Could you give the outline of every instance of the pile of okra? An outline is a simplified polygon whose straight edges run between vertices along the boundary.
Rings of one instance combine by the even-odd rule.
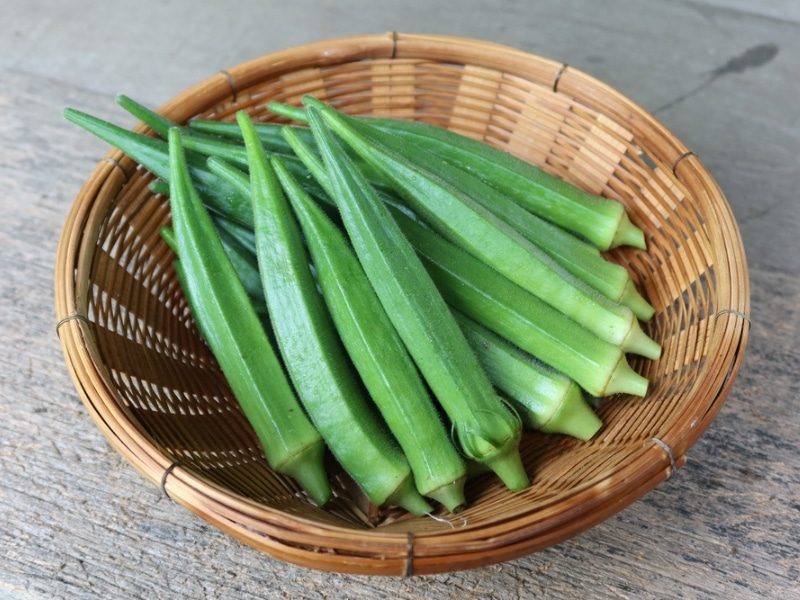
[[[196,119],[182,126],[121,95],[117,102],[157,135],[140,134],[67,107],[65,117],[124,152],[157,177],[152,190],[169,196],[171,223],[160,232],[175,254],[174,266],[194,320],[276,472],[294,478],[314,503],[323,507],[333,495],[326,459],[329,452],[375,505],[402,507],[416,515],[430,514],[440,504],[453,513],[465,507],[464,485],[472,473],[493,471],[510,491],[524,490],[532,483],[518,452],[523,430],[590,440],[603,425],[595,411],[601,399],[616,394],[646,395],[648,381],[629,366],[628,353],[657,360],[662,348],[641,327],[655,312],[623,267],[606,259],[605,250],[624,245],[645,249],[645,238],[619,201],[591,194],[490,145],[433,125],[397,119],[348,115],[310,96],[298,107],[270,102],[266,108],[284,119],[258,123],[243,110],[230,122]]]

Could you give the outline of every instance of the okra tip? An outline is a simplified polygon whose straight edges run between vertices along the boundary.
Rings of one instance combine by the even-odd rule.
[[[603,425],[602,421],[587,402],[579,387],[575,386],[563,399],[561,403],[551,416],[549,420],[539,428],[544,433],[568,435],[584,441],[591,439]]]
[[[319,442],[309,445],[304,448],[278,466],[276,470],[295,479],[318,506],[324,506],[332,497],[330,482],[325,466],[325,456],[326,446],[321,440]]]
[[[407,477],[386,501],[385,504],[398,506],[417,516],[423,516],[431,513],[434,509],[417,490],[412,477]]]
[[[120,93],[115,96],[115,102],[124,109],[128,106],[135,106],[140,105],[125,94]]]
[[[456,513],[463,509],[466,505],[466,500],[464,490],[467,477],[466,475],[460,478],[442,486],[435,490],[426,493],[427,496],[443,505],[452,513]]]
[[[267,108],[275,114],[300,123],[308,123],[308,118],[304,108],[293,106],[275,101],[267,102]]]
[[[163,225],[159,230],[161,237],[164,241],[175,254],[177,254],[177,244],[173,228],[167,225]]]
[[[100,120],[72,107],[65,107],[62,112],[62,116],[68,121],[91,132],[93,131],[89,128],[92,122]]]
[[[609,249],[621,246],[629,246],[645,250],[647,247],[644,231],[630,221],[627,212],[623,211],[619,223],[618,227],[610,243]]]

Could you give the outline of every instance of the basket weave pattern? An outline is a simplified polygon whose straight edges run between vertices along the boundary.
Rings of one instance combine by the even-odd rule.
[[[159,227],[169,222],[169,201],[148,191],[152,176],[115,150],[101,161],[80,192],[64,229],[57,258],[56,285],[58,330],[72,377],[93,420],[119,452],[174,500],[235,537],[274,556],[304,566],[332,571],[389,575],[442,572],[487,565],[541,550],[595,525],[651,490],[683,463],[685,454],[718,412],[738,372],[746,346],[749,294],[745,260],[738,229],[723,195],[696,156],[642,109],[595,79],[562,64],[489,43],[451,37],[386,34],[319,42],[256,59],[211,77],[163,105],[159,111],[180,123],[194,117],[232,120],[237,110],[247,110],[257,121],[273,118],[264,105],[272,100],[296,104],[309,93],[347,112],[423,120],[498,146],[588,190],[619,199],[647,236],[648,251],[623,248],[608,255],[627,267],[657,313],[644,329],[664,346],[660,361],[632,359],[633,367],[653,382],[646,399],[617,396],[598,409],[605,426],[588,444],[561,436],[527,433],[521,451],[534,484],[528,490],[511,495],[492,475],[478,476],[467,487],[468,508],[461,514],[421,518],[369,506],[344,474],[335,475],[337,496],[325,510],[315,507],[292,481],[272,473],[213,358],[196,331],[172,267],[173,255],[160,238]]]

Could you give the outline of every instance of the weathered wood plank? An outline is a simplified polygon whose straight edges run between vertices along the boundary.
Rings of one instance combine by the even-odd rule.
[[[185,18],[181,3],[141,2],[136,9],[162,19],[134,15],[122,29],[115,9],[97,4],[75,15],[47,2],[5,3],[0,8],[0,268],[0,420],[0,599],[189,598],[239,599],[272,598],[571,598],[796,598],[800,577],[800,494],[798,397],[800,277],[797,200],[798,114],[794,104],[800,82],[797,20],[770,18],[702,4],[613,0],[595,17],[588,1],[548,1],[535,4],[464,2],[462,19],[424,2],[417,13],[396,3],[289,3],[279,9],[257,2],[224,21],[215,18],[219,6],[192,3],[197,24],[164,43],[167,28]],[[432,31],[493,39],[571,63],[627,93],[657,113],[713,170],[739,217],[751,261],[753,323],[746,361],[726,406],[671,479],[623,512],[575,539],[526,558],[469,572],[407,579],[365,578],[307,571],[267,557],[226,536],[165,497],[111,449],[87,416],[69,379],[56,336],[52,289],[54,248],[76,190],[108,147],[62,121],[60,110],[67,104],[126,123],[112,96],[123,91],[154,105],[217,69],[289,44],[361,31],[420,30],[420,22]],[[709,74],[761,43],[779,47],[768,63],[727,72],[708,83]],[[149,40],[142,59],[130,51],[130,41]],[[183,58],[165,62],[162,56],[183,44]],[[211,37],[212,25],[234,33]],[[269,11],[270,18],[252,18],[257,10]]]

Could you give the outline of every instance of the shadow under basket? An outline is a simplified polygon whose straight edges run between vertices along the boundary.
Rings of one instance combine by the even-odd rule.
[[[533,484],[527,490],[512,494],[491,474],[477,476],[467,484],[468,508],[454,516],[443,511],[422,519],[395,509],[378,509],[365,501],[344,474],[334,475],[335,499],[323,509],[315,506],[293,482],[271,471],[254,435],[194,325],[172,267],[174,257],[158,233],[170,218],[168,199],[150,192],[151,175],[115,149],[101,160],[77,196],[59,243],[55,281],[58,332],[74,383],[96,425],[122,455],[172,499],[226,533],[274,557],[305,567],[336,572],[381,575],[427,574],[487,566],[545,549],[596,525],[646,494],[683,464],[686,453],[718,413],[740,368],[748,335],[749,292],[746,263],[739,232],[727,201],[699,159],[648,113],[606,85],[571,67],[497,44],[463,38],[387,33],[322,41],[257,58],[210,77],[164,104],[158,111],[181,124],[194,117],[233,121],[237,110],[247,110],[255,120],[274,119],[264,106],[271,100],[294,104],[309,93],[348,113],[422,120],[486,141],[594,193],[618,199],[646,235],[647,250],[617,249],[607,255],[627,268],[657,314],[643,328],[664,347],[659,361],[631,359],[632,366],[652,382],[646,398],[614,396],[597,410],[605,425],[590,442],[534,432],[524,434],[521,452]]]

